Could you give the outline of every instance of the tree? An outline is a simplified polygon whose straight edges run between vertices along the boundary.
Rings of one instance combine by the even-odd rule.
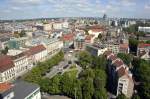
[[[101,69],[105,70],[106,68],[107,61],[105,57],[104,56],[100,56],[96,57],[98,56],[93,56],[92,59],[92,67],[96,69]]]
[[[49,88],[48,92],[51,94],[60,94],[61,90],[60,85],[60,76],[58,75],[56,76],[51,79],[50,80],[49,84]]]
[[[150,40],[148,40],[144,43],[150,44]]]
[[[102,38],[102,34],[99,34],[98,37],[99,40],[103,39]]]
[[[95,72],[94,85],[95,89],[99,89],[97,90],[102,89],[104,88],[106,84],[106,78],[107,80],[106,75],[106,74],[104,70],[98,69],[97,69],[93,72]]]
[[[84,31],[86,35],[89,35],[88,30],[89,29],[85,29]]]
[[[132,60],[131,55],[123,53],[118,53],[117,56],[121,59],[122,59],[125,64],[130,65],[130,64]]]
[[[50,80],[48,78],[44,78],[46,79],[43,79],[38,82],[40,86],[41,91],[44,92],[48,92],[49,90]]]
[[[140,99],[140,96],[138,94],[134,94],[132,97],[132,99]]]
[[[102,90],[95,90],[93,97],[95,99],[108,99],[107,92],[105,89],[100,89]]]
[[[121,94],[117,96],[117,99],[127,99],[125,95],[123,94]]]
[[[2,54],[6,55],[8,52],[9,48],[6,46],[4,50],[1,51]]]
[[[81,68],[85,68],[84,69],[90,66],[92,61],[92,57],[91,56],[88,52],[84,51],[83,51],[79,53],[79,59],[78,57],[79,60],[79,64],[83,67]]]
[[[93,69],[89,68],[86,69],[80,73],[79,77],[82,78],[94,78],[95,76]]]
[[[150,87],[150,82],[149,84],[150,80],[150,76],[149,78],[150,72],[150,61],[146,61],[146,60],[139,59],[135,65],[135,61],[134,63],[135,67],[134,65],[134,72],[133,72],[136,78],[140,83],[139,87],[138,88],[138,92],[141,98],[144,99],[142,98],[149,99],[150,97],[150,89],[149,91]]]
[[[83,99],[92,99],[92,98],[94,91],[93,80],[90,78],[86,78],[83,82],[82,88],[83,94]]]
[[[19,34],[20,37],[25,37],[26,35],[26,34],[25,30],[22,30]]]
[[[138,40],[133,38],[129,38],[129,43],[130,51],[135,52],[137,51],[138,41]]]

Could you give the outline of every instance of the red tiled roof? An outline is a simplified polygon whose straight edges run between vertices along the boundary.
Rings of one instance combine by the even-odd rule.
[[[100,32],[104,31],[104,29],[90,29],[94,32]]]
[[[117,71],[118,76],[120,77],[126,74],[126,72],[125,68],[122,67],[118,69],[120,70]]]
[[[120,48],[123,49],[128,49],[129,45],[128,47],[128,44],[120,44]]]
[[[150,47],[150,44],[144,44],[142,43],[137,46],[140,48]]]
[[[122,60],[118,59],[113,63],[114,66],[119,67],[124,64]]]
[[[10,83],[0,83],[0,92],[4,92],[11,88],[12,87]]]
[[[110,56],[109,59],[112,60],[112,61],[117,59],[117,56],[113,54],[113,55]]]
[[[105,51],[104,54],[106,56],[108,56],[112,54],[112,52],[110,51]]]
[[[91,40],[92,37],[89,35],[88,34],[85,38],[85,40]]]
[[[71,33],[63,35],[63,39],[64,41],[68,41],[69,39],[69,41],[73,40],[74,36],[74,34]]]
[[[90,26],[87,28],[92,29],[101,29],[105,28],[99,25],[93,25],[95,26]]]
[[[28,55],[33,55],[45,50],[47,49],[42,45],[38,45],[33,47],[32,47],[25,53]]]
[[[14,67],[14,65],[13,61],[12,61],[10,56],[6,55],[2,55],[1,57],[0,55],[0,72],[3,72],[13,67]]]

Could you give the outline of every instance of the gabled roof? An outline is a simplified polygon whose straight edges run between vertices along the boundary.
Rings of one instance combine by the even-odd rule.
[[[16,82],[11,84],[12,87],[2,92],[1,93],[2,97],[4,97],[11,93],[12,92],[14,92],[14,96],[13,99],[23,99],[28,98],[26,97],[30,95],[30,94],[34,92],[40,88],[38,85],[26,82],[22,81],[16,81]]]
[[[137,46],[140,48],[150,47],[150,44],[146,44],[142,43]]]
[[[114,66],[119,67],[124,64],[122,60],[118,59],[114,61],[116,62],[113,63]]]
[[[91,31],[96,32],[101,32],[105,30],[103,29],[90,29]]]
[[[42,45],[38,45],[33,47],[32,47],[25,53],[28,55],[33,55],[41,52],[47,49]]]
[[[105,51],[104,54],[106,56],[108,56],[112,54],[112,52],[110,51]]]
[[[124,67],[123,67],[119,68],[119,70],[117,72],[118,76],[120,77],[124,75],[125,75],[126,71]]]
[[[117,59],[117,56],[113,54],[111,55],[110,55],[109,59],[112,61]]]
[[[2,93],[8,90],[12,87],[10,83],[0,83],[0,93]]]
[[[14,67],[14,65],[13,61],[12,61],[10,56],[6,55],[1,55],[0,58],[0,72],[3,72],[9,69]]]
[[[70,33],[68,34],[64,34],[63,36],[63,40],[65,41],[67,41],[70,40],[68,41],[73,40],[74,36],[74,34]]]

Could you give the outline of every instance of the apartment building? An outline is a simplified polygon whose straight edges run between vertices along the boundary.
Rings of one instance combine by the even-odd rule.
[[[87,44],[86,46],[86,50],[90,53],[91,53],[91,55],[97,56],[102,55],[105,51],[109,50],[108,49],[102,46],[95,45],[91,45]]]
[[[1,83],[0,86],[0,99],[41,99],[40,87],[38,85],[30,83],[28,83],[24,81],[17,81],[14,83]]]
[[[125,65],[123,61],[116,56],[116,55],[109,51],[108,51],[103,54],[106,56],[108,63],[107,69],[108,73],[107,71],[108,75],[108,88],[109,92],[115,95],[116,96],[118,96],[120,94],[124,94],[126,97],[131,98],[133,93],[134,83],[132,77],[132,73],[129,71],[128,66]]]
[[[53,29],[62,29],[63,27],[63,26],[62,22],[57,22],[53,23],[53,27],[52,25]]]
[[[141,58],[146,60],[150,60],[150,44],[144,44],[142,43],[138,45],[137,52],[137,56]]]
[[[51,56],[60,51],[63,47],[63,41],[60,40],[55,38],[47,39],[46,38],[42,40],[42,43],[47,50],[48,55]]]
[[[2,83],[8,81],[9,81],[15,78],[15,66],[12,60],[11,61],[11,57],[7,55],[1,55],[0,58],[0,83]]]
[[[40,62],[45,60],[47,56],[47,52],[46,48],[42,45],[36,45],[38,46],[34,46],[30,48],[28,48],[30,49],[25,52],[27,54],[29,62],[31,63],[35,63]]]
[[[115,54],[119,53],[120,49],[119,51],[119,43],[105,43],[104,45],[107,49],[108,47],[108,50],[113,52]]]
[[[139,26],[138,29],[138,31],[146,32],[150,32],[150,27],[143,27]]]
[[[11,58],[15,66],[15,76],[16,78],[27,72],[29,68],[29,64],[27,54],[26,56],[24,52],[21,53],[17,54],[13,56],[11,56]]]

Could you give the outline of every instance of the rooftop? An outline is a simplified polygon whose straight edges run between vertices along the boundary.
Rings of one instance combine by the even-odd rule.
[[[16,81],[15,83],[10,85],[4,84],[2,84],[2,87],[5,87],[3,88],[8,90],[6,90],[1,93],[3,97],[4,96],[5,96],[11,93],[12,92],[14,92],[14,96],[13,99],[24,99],[36,90],[39,89],[39,86],[35,84],[29,83],[22,81]],[[10,87],[11,85],[11,89]]]
[[[0,83],[0,93],[2,93],[8,90],[12,87],[10,83]]]
[[[146,44],[142,43],[137,46],[140,48],[150,47],[150,44]]]
[[[33,55],[45,50],[47,49],[42,45],[36,45],[38,46],[31,47],[27,52],[28,55]]]
[[[14,65],[13,61],[12,61],[10,56],[6,55],[1,55],[0,58],[0,72],[3,72],[9,69],[14,67]]]

